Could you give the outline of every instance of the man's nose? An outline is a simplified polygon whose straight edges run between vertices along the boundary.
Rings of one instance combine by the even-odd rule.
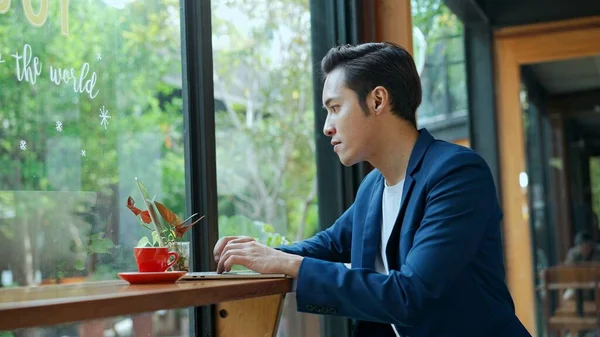
[[[335,134],[335,129],[330,120],[329,116],[327,116],[327,117],[324,124],[323,132],[326,136],[331,137]]]
[[[330,124],[326,121],[323,131],[326,136],[331,137],[335,134],[335,128]]]

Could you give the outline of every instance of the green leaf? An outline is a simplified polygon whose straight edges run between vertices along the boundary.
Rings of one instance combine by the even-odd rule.
[[[103,238],[104,234],[104,232],[99,232],[95,234],[92,234],[90,235],[90,239],[91,241],[96,240]]]
[[[90,235],[90,252],[93,254],[106,254],[110,253],[110,249],[114,248],[114,243],[109,239],[103,237],[105,232],[101,232],[94,234]]]
[[[74,240],[71,240],[70,245],[70,251],[76,254],[86,253],[87,251],[87,247],[83,246],[78,246]]]
[[[275,233],[275,231],[274,227],[268,224],[264,224],[263,227],[263,231],[266,233]]]
[[[106,254],[110,253],[110,250],[114,248],[114,245],[110,239],[104,238],[102,239],[97,241],[93,243],[92,247],[93,251],[93,253],[100,254]]]
[[[86,265],[85,260],[77,260],[76,262],[75,260],[74,268],[77,270],[82,271],[86,269]]]
[[[147,237],[143,236],[138,242],[136,246],[137,247],[143,247],[152,246],[152,245]]]

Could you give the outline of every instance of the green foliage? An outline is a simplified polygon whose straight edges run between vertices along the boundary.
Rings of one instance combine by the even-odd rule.
[[[312,236],[318,227],[315,192],[316,172],[315,158],[313,98],[309,1],[305,0],[289,0],[270,2],[262,2],[243,0],[212,1],[214,50],[215,96],[218,101],[215,118],[219,199],[219,232],[220,236],[247,235],[258,238],[270,246],[287,242],[284,235],[297,240]],[[238,15],[236,20],[230,19],[233,14]]]
[[[73,246],[72,250],[75,254],[76,258],[74,264],[75,269],[79,271],[84,271],[87,266],[87,261],[89,257],[95,254],[110,254],[115,247],[113,241],[109,238],[104,237],[105,232],[98,232],[100,233],[91,234],[89,237],[89,243],[85,247],[77,246]]]
[[[104,237],[104,233],[100,232],[90,236],[90,244],[89,253],[94,254],[108,254],[113,247],[114,249],[114,243],[109,239]]]
[[[0,15],[0,54],[5,62],[0,64],[0,203],[0,257],[0,268],[10,265],[23,267],[14,269],[16,283],[25,284],[28,268],[25,258],[29,253],[45,277],[66,277],[92,273],[91,266],[104,273],[104,266],[115,269],[109,273],[114,279],[115,271],[130,265],[124,262],[132,259],[131,247],[136,243],[125,238],[136,237],[138,232],[125,229],[129,223],[120,224],[118,213],[126,211],[125,207],[115,209],[120,193],[130,194],[138,190],[130,182],[135,174],[152,177],[163,177],[148,187],[162,186],[162,192],[178,214],[185,213],[183,123],[181,89],[181,49],[178,0],[153,0],[128,4],[122,9],[110,7],[100,1],[69,2],[69,37],[60,35],[60,2],[51,2],[47,21],[43,27],[33,27],[26,22],[20,2],[14,0],[8,13]],[[88,79],[96,72],[96,98],[74,92],[72,82],[58,86],[50,80],[49,67],[69,69],[73,67],[78,81],[81,68],[86,61],[89,65]],[[43,66],[35,85],[17,81],[15,61],[10,55],[22,51],[25,44],[30,45],[34,57],[38,57]],[[111,117],[106,128],[100,126],[99,111],[104,105]],[[21,150],[18,143],[23,139],[27,141],[27,150]],[[33,242],[33,249],[27,252],[23,241]],[[63,122],[63,132],[57,132],[55,121]],[[80,156],[80,150],[86,150],[86,156]]]
[[[264,241],[265,244],[270,247],[276,247],[282,245],[289,245],[290,243],[288,239],[280,234],[275,232],[274,228],[270,225],[266,224],[263,224],[263,233],[266,234],[266,238]]]
[[[160,242],[159,233],[155,231],[157,230],[153,230],[152,229],[151,234],[152,242],[147,236],[143,236],[138,242],[136,246],[137,247],[161,247]]]
[[[421,74],[423,97],[422,104],[418,111],[419,118],[434,117],[446,112],[467,111],[465,58],[463,40],[463,26],[461,22],[450,10],[445,4],[443,0],[411,0],[412,22],[415,32],[413,40],[415,55],[415,60],[418,65],[424,58],[424,67]]]
[[[108,6],[102,1],[71,1],[69,8],[69,37],[60,35],[60,2],[50,2],[48,19],[43,27],[33,27],[25,21],[20,2],[14,0],[8,13],[0,15],[0,54],[5,63],[0,63],[0,231],[0,267],[15,266],[15,283],[25,285],[34,268],[40,268],[44,279],[87,275],[92,279],[114,278],[117,270],[134,269],[132,249],[147,230],[137,225],[134,218],[119,216],[127,211],[120,198],[138,193],[132,177],[139,176],[179,217],[186,213],[184,135],[195,130],[184,130],[183,123],[181,40],[178,0],[133,1],[121,9]],[[318,229],[317,203],[314,188],[316,182],[309,2],[305,0],[282,0],[274,3],[245,0],[214,1],[211,5],[247,15],[248,30],[227,15],[213,14],[213,36],[230,42],[215,46],[215,94],[219,108],[215,111],[219,202],[219,229],[221,235],[253,235],[272,247],[310,236]],[[84,63],[89,63],[89,75],[96,73],[96,98],[73,92],[73,82],[56,86],[48,75],[49,67],[73,69],[78,76]],[[22,51],[25,44],[30,45],[33,55],[43,63],[43,70],[35,85],[17,81],[14,60],[10,55]],[[104,106],[112,116],[106,128],[100,125],[99,112]],[[19,149],[20,140],[27,140],[27,150]],[[56,121],[64,123],[62,132],[56,131]],[[32,257],[32,265],[27,264],[27,255]]]
[[[238,214],[233,216],[227,216],[223,215],[219,217],[219,225],[220,235],[225,236],[246,235],[254,238],[259,242],[271,247],[277,247],[277,246],[290,244],[290,241],[283,235],[277,233],[272,225],[258,221],[254,221],[243,215]]]

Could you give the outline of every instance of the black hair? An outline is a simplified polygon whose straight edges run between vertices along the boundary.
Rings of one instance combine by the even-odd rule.
[[[377,43],[367,43],[355,45],[344,45],[331,48],[321,62],[321,69],[324,79],[331,71],[343,66],[346,86],[355,92],[364,111],[368,114],[368,108],[366,104],[366,97],[376,86],[382,86],[386,88],[389,94],[391,110],[398,116],[408,121],[416,128],[416,111],[421,102],[422,96],[421,81],[412,56],[401,46],[388,42],[381,42]]]
[[[581,231],[577,233],[575,239],[575,244],[578,245],[585,243],[593,242],[593,240],[590,234],[586,231]]]

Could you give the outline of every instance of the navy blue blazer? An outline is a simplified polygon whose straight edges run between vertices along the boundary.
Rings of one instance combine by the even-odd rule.
[[[423,128],[410,157],[404,184],[403,196],[398,218],[386,248],[386,256],[390,270],[389,276],[375,272],[375,259],[379,251],[382,217],[381,202],[385,179],[377,169],[370,172],[361,183],[354,202],[331,227],[306,240],[277,248],[283,251],[304,256],[297,280],[296,294],[298,310],[303,312],[344,316],[355,320],[354,336],[395,336],[390,323],[405,337],[518,337],[531,336],[516,317],[513,301],[506,285],[500,222],[502,215],[493,179],[487,164],[476,152],[464,147],[435,139]],[[352,263],[348,269],[343,263]]]

